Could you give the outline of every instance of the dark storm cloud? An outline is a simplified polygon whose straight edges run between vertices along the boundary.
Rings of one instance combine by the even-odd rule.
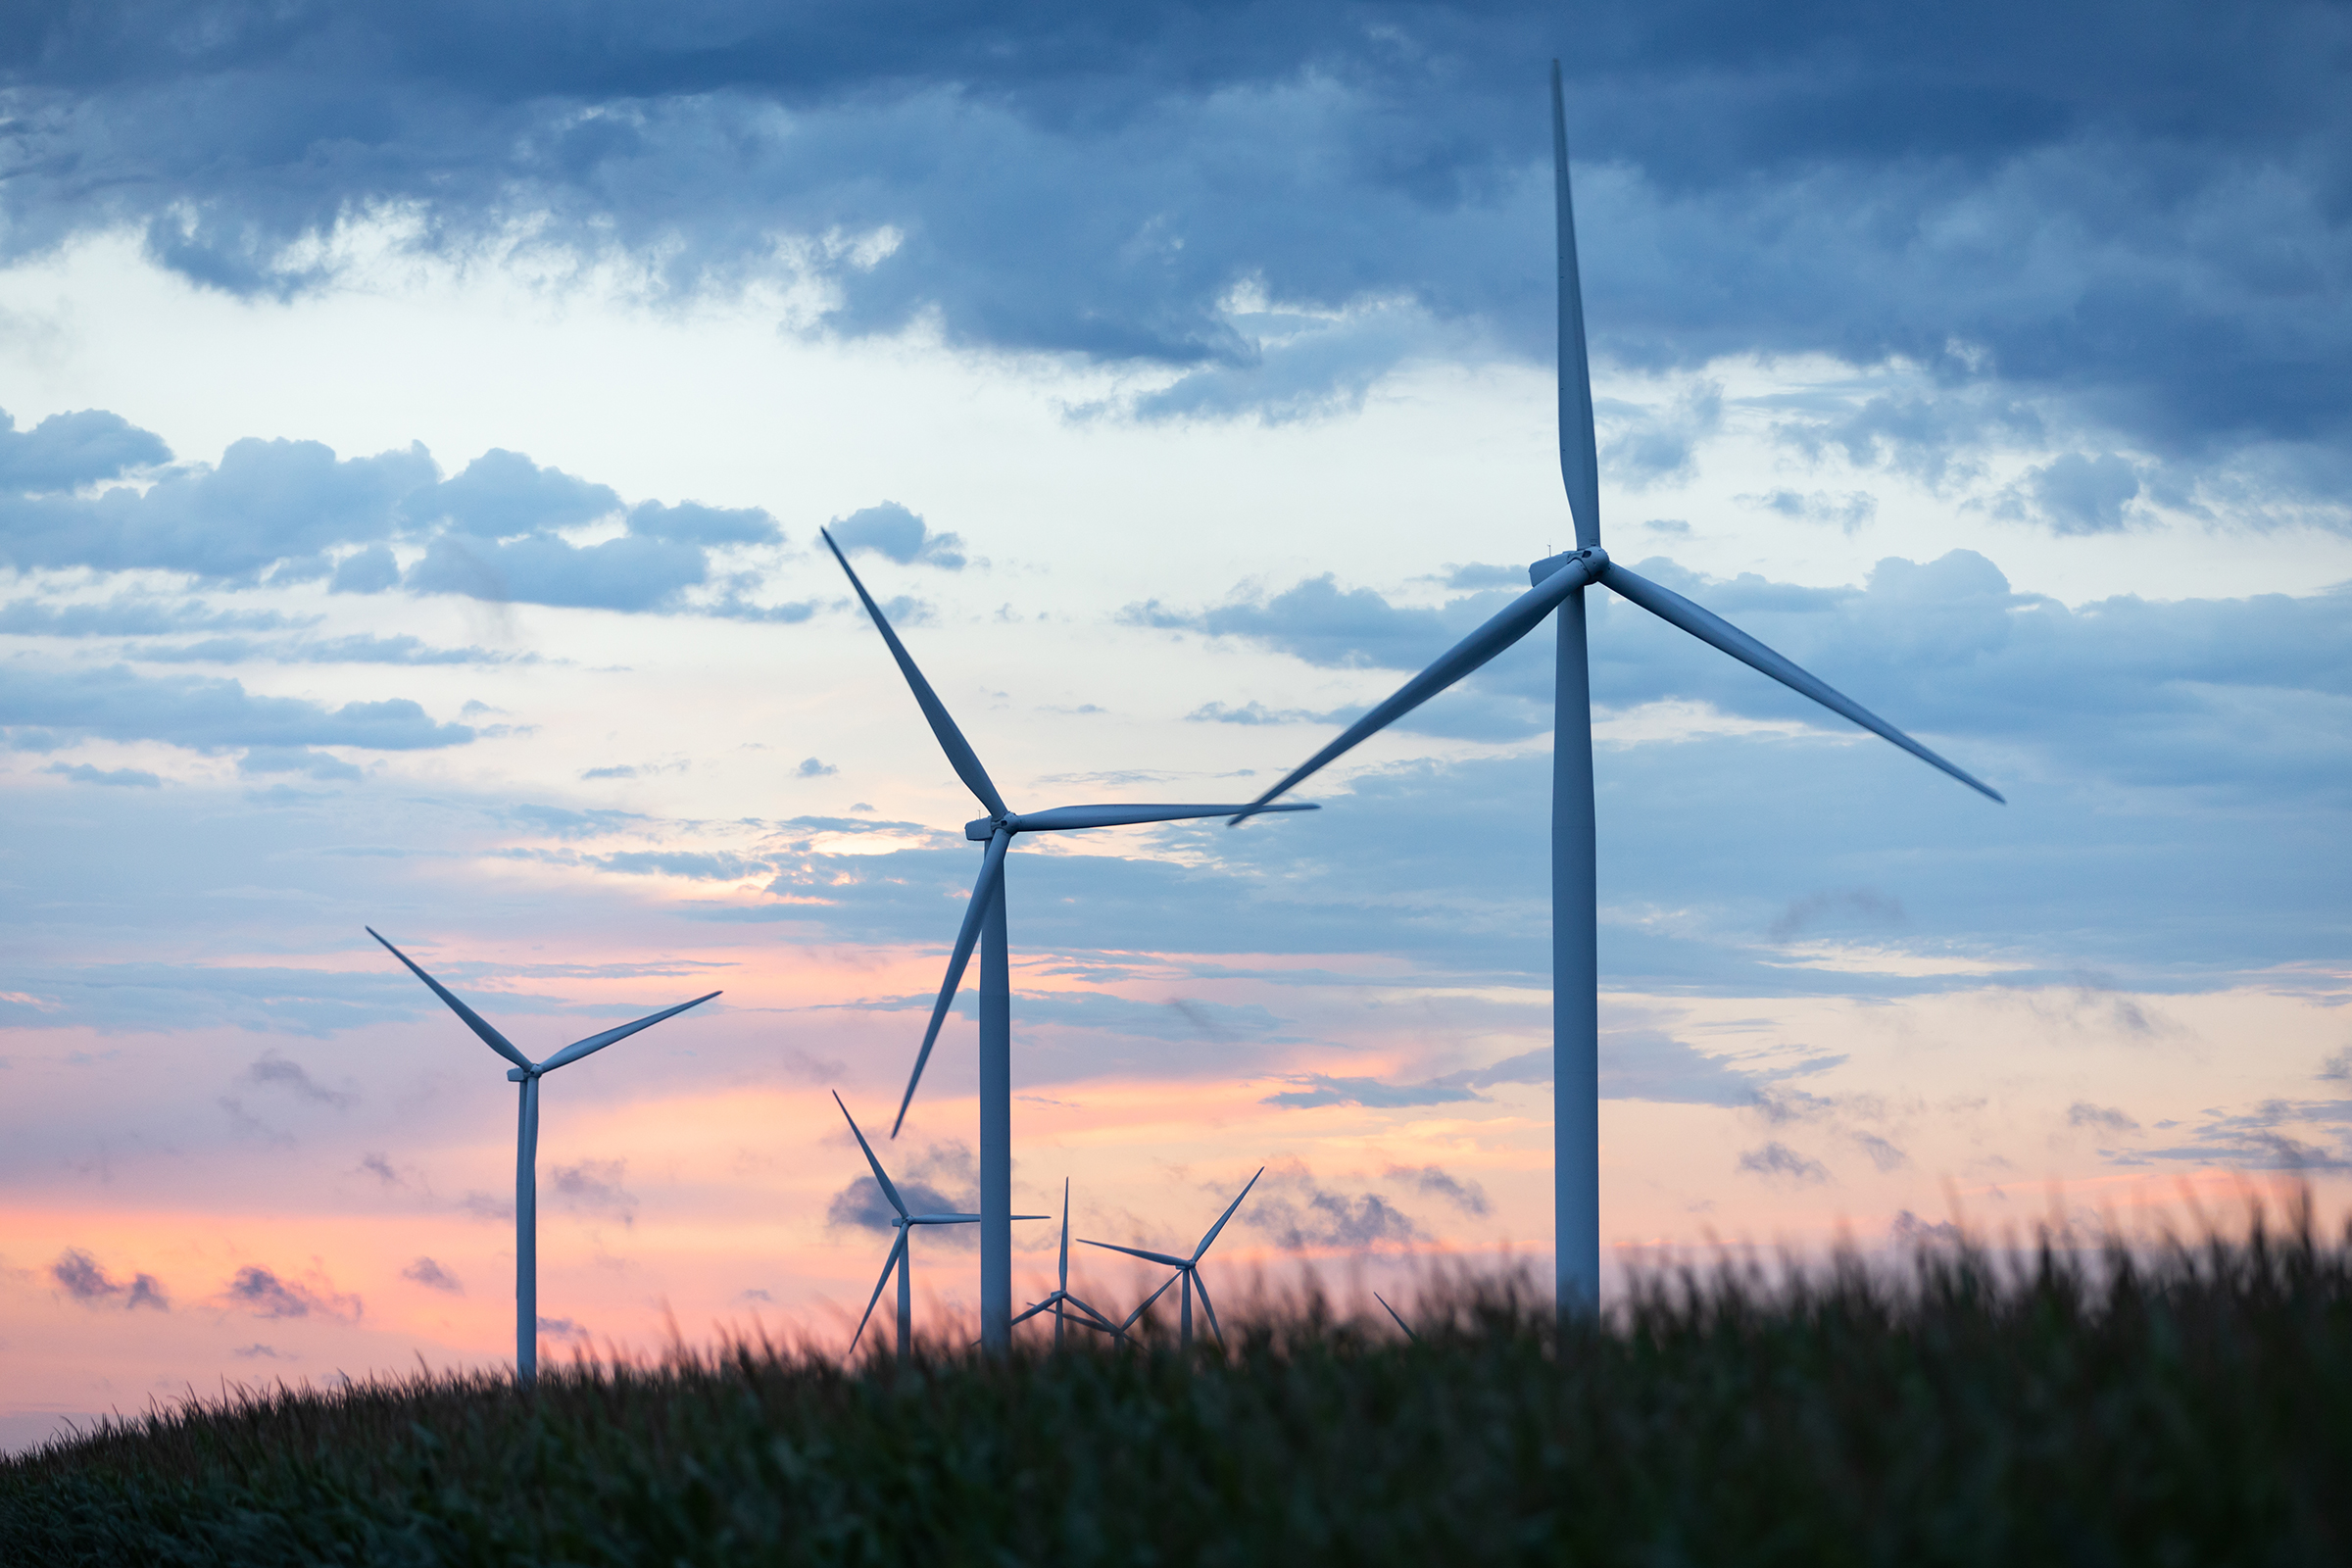
[[[1732,350],[1912,358],[1949,392],[1991,381],[2051,393],[2169,454],[2283,442],[2341,469],[2347,414],[2332,392],[2352,332],[2341,276],[2352,239],[2341,197],[2352,120],[2338,66],[2352,20],[2326,3],[2122,4],[1751,7],[1719,0],[1578,9],[1277,0],[1228,5],[948,7],[921,0],[839,12],[622,0],[588,17],[548,3],[287,8],[236,0],[161,10],[148,0],[19,8],[7,34],[9,246],[32,251],[92,225],[136,224],[156,258],[208,287],[278,296],[330,282],[332,266],[297,242],[373,210],[411,215],[420,245],[461,249],[527,227],[543,250],[633,252],[684,289],[771,269],[779,249],[833,285],[837,330],[889,330],[933,313],[954,341],[1193,368],[1151,403],[1167,415],[1313,406],[1433,339],[1427,325],[1539,360],[1549,357],[1543,62],[1566,64],[1595,340],[1606,354],[1656,366]],[[2103,519],[2113,487],[2052,495],[2059,515]],[[1625,453],[1636,470],[1675,466],[1673,439]],[[1235,303],[1250,285],[1275,308]]]

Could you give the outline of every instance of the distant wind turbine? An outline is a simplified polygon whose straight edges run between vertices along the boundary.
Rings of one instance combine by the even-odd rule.
[[[536,1064],[483,1018],[370,927],[368,933],[444,1001],[476,1035],[513,1065],[506,1076],[519,1085],[518,1142],[515,1196],[516,1252],[516,1363],[519,1382],[535,1383],[537,1364],[536,1255],[536,1196],[535,1163],[539,1117],[539,1079],[544,1075],[721,994],[717,991],[573,1043]]]
[[[1174,1268],[1177,1272],[1136,1307],[1121,1326],[1122,1333],[1133,1326],[1167,1290],[1181,1280],[1183,1287],[1180,1325],[1180,1348],[1189,1349],[1192,1342],[1192,1302],[1196,1290],[1221,1346],[1223,1340],[1210,1298],[1198,1273],[1199,1263],[1264,1170],[1262,1165],[1211,1228],[1207,1231],[1189,1257],[1180,1257],[1108,1243],[1081,1240],[1084,1244],[1116,1251]]]
[[[909,1359],[911,1348],[911,1266],[910,1242],[912,1229],[918,1226],[978,1223],[983,1216],[971,1213],[911,1213],[836,1091],[833,1097],[845,1115],[880,1188],[897,1214],[891,1223],[899,1233],[851,1345],[853,1353],[894,1269],[898,1276],[898,1354],[902,1364]],[[1024,1215],[1011,1218],[1028,1219],[1051,1217],[1040,1215]]]
[[[963,826],[967,839],[985,844],[983,862],[891,1135],[896,1138],[976,943],[982,957],[979,1013],[982,1346],[995,1351],[1008,1348],[1011,1313],[1010,1240],[1010,995],[1004,866],[1007,850],[1018,833],[1078,830],[1230,815],[1246,809],[1309,810],[1313,806],[1154,805],[1085,805],[1018,814],[1006,806],[971,748],[828,531],[820,530],[891,653],[956,773],[990,813]]]
[[[1600,545],[1596,447],[1571,193],[1559,65],[1550,68],[1558,275],[1557,361],[1560,460],[1578,548],[1531,564],[1533,588],[1399,688],[1232,820],[1238,824],[1350,749],[1479,668],[1557,612],[1552,846],[1555,1141],[1555,1249],[1559,1306],[1563,1312],[1595,1310],[1599,1287],[1596,878],[1590,687],[1584,587],[1594,582],[1866,728],[1998,803],[2004,799],[1988,786],[1708,611],[1612,562]]]
[[[1102,1313],[1068,1291],[1069,1242],[1068,1212],[1069,1204],[1069,1183],[1065,1177],[1064,1206],[1062,1211],[1057,1287],[1042,1300],[1029,1306],[1010,1320],[1013,1326],[1038,1314],[1051,1311],[1054,1318],[1054,1346],[1057,1350],[1063,1348],[1065,1319],[1074,1315],[1083,1326],[1105,1332],[1115,1339],[1124,1337],[1123,1327],[1114,1324]]]

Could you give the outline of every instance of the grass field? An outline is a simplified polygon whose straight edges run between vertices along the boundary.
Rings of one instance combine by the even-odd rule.
[[[491,1374],[388,1379],[334,1393],[262,1392],[123,1423],[0,1465],[0,1559],[10,1563],[1132,1564],[1575,1562],[1600,1564],[2316,1564],[2352,1560],[2352,1241],[2256,1226],[2250,1237],[2129,1252],[1921,1250],[1902,1271],[1845,1262],[1803,1273],[1734,1264],[1649,1276],[1618,1313],[1566,1328],[1510,1287],[1465,1285],[1419,1304],[1416,1342],[1332,1317],[1311,1298],[1230,1325],[1231,1350],[1024,1351],[1002,1363],[940,1350],[905,1370],[750,1345],[645,1365],[576,1364],[525,1394]]]

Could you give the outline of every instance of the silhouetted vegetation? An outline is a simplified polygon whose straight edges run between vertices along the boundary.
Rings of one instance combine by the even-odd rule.
[[[1441,1290],[1409,1311],[1418,1341],[1305,1299],[1230,1322],[1231,1349],[1025,1350],[1003,1363],[937,1348],[907,1369],[746,1344],[644,1366],[581,1361],[527,1394],[488,1373],[380,1380],[336,1392],[263,1391],[122,1422],[0,1466],[0,1557],[13,1563],[1125,1564],[1577,1562],[1598,1564],[2303,1564],[2352,1557],[2352,1234],[2331,1243],[2257,1224],[2248,1237],[2143,1250],[1926,1249],[1892,1271],[1849,1258],[1807,1272],[1734,1263],[1651,1274],[1610,1320],[1568,1325],[1509,1283]]]

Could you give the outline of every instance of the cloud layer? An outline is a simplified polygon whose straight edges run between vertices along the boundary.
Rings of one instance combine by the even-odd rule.
[[[143,0],[38,9],[17,23],[4,74],[14,119],[4,231],[20,255],[94,225],[135,225],[157,260],[213,288],[273,296],[332,285],[340,231],[372,220],[430,250],[630,255],[678,291],[780,272],[820,281],[830,329],[885,332],[933,315],[955,341],[1192,370],[1145,406],[1181,414],[1313,407],[1416,352],[1549,354],[1544,61],[1566,67],[1595,342],[1630,364],[1695,364],[1722,352],[1827,353],[1864,365],[1902,355],[1936,375],[1910,434],[1962,417],[1969,386],[2023,391],[2154,459],[2254,453],[2287,490],[2321,490],[2343,470],[2347,414],[2330,390],[2352,335],[2342,277],[2352,243],[2339,193],[2350,116],[2334,69],[2352,22],[2317,0],[2240,6],[2222,29],[2202,7],[2073,0],[2056,8],[1833,5],[1765,14],[1721,0],[1579,11],[1271,0],[1215,10],[1152,3],[1104,19],[1066,2],[965,14],[911,0],[820,19],[733,0],[607,6],[588,26],[531,0],[466,8],[365,4],[294,11],[215,0],[159,26]],[[2051,466],[2033,496],[2059,527],[2105,527],[2140,480],[2128,454],[2096,445]],[[30,432],[15,463],[42,474],[153,459],[122,430],[89,425]],[[1627,472],[1672,470],[1680,437],[1666,428],[1625,438]],[[587,574],[567,591],[608,596],[613,580]]]

